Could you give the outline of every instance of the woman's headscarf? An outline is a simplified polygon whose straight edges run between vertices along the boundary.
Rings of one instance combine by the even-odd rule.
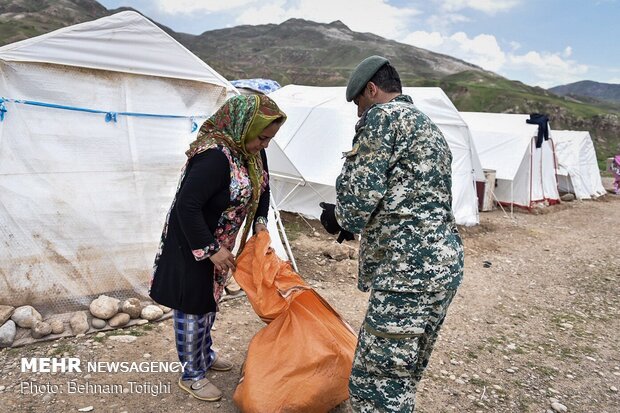
[[[245,144],[257,138],[261,132],[275,120],[286,121],[286,116],[272,99],[264,95],[237,95],[227,100],[222,107],[201,126],[197,139],[190,144],[190,148],[186,153],[188,160],[197,154],[218,145],[224,145],[247,163],[249,175],[252,185],[252,195],[239,251],[241,252],[255,216],[263,183],[263,166],[260,153],[252,154],[246,150]]]

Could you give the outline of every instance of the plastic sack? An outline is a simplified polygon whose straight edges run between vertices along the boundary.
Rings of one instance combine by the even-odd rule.
[[[329,411],[348,398],[348,384],[357,338],[353,330],[325,300],[305,283],[288,262],[282,261],[269,246],[270,240],[268,232],[261,232],[249,240],[236,265],[235,279],[246,293],[253,308],[259,317],[268,324],[257,333],[250,342],[241,378],[233,397],[235,403],[244,413],[309,412],[316,413]]]

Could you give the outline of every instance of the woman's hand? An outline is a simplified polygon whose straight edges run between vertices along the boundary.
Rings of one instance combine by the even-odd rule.
[[[258,232],[266,231],[268,232],[267,226],[264,224],[260,223],[256,223],[254,226],[254,229],[255,233],[260,233]]]
[[[222,272],[226,273],[230,270],[235,271],[235,259],[233,254],[225,247],[221,247],[220,250],[208,258],[213,262],[216,269]]]

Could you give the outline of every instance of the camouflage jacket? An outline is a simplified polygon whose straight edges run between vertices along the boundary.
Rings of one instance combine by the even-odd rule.
[[[366,111],[356,126],[352,150],[344,154],[346,158],[342,171],[336,182],[337,201],[336,206],[336,217],[341,226],[351,232],[361,234],[358,288],[364,292],[370,289],[407,292],[438,291],[457,288],[463,277],[463,249],[451,208],[451,152],[440,130],[428,117],[417,109],[409,96],[401,95],[387,103],[374,105]]]

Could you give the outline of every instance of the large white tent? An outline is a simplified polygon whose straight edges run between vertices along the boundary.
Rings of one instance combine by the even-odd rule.
[[[320,201],[335,202],[335,181],[343,165],[342,152],[350,150],[354,133],[354,126],[357,121],[356,106],[345,101],[345,87],[321,87],[289,85],[269,94],[287,114],[288,119],[278,133],[268,151],[272,188],[278,209],[300,213],[317,219],[322,211],[318,205]],[[475,181],[485,181],[467,126],[450,100],[440,88],[404,88],[403,93],[410,95],[418,108],[425,113],[439,126],[447,140],[452,152],[453,208],[457,222],[464,225],[476,225],[479,221]],[[285,157],[275,152],[282,149]]]
[[[556,166],[556,158],[553,139],[553,130],[550,139],[543,141],[540,148],[536,148],[536,139],[538,132],[538,125],[525,123],[529,115],[517,114],[461,112],[461,115],[470,128],[482,167],[496,171],[496,186],[494,192],[496,199],[501,203],[529,208],[533,207],[537,203],[546,201],[551,204],[559,202],[559,197],[555,174]]]
[[[166,214],[174,195],[188,145],[196,136],[196,127],[231,95],[237,93],[234,87],[210,67],[143,16],[133,12],[123,12],[108,17],[69,27],[0,48],[0,119],[0,231],[4,243],[0,251],[0,303],[13,305],[32,304],[57,312],[70,310],[87,303],[89,298],[102,293],[120,296],[147,293],[153,261]]]
[[[579,131],[553,130],[553,137],[556,150],[558,165],[557,175],[559,191],[574,193],[578,199],[587,199],[596,198],[606,193],[602,183],[597,161],[596,152],[592,140],[588,131]]]

